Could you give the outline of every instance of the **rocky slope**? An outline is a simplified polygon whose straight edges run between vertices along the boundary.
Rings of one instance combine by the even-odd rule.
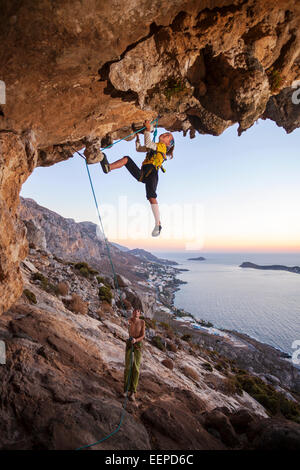
[[[299,28],[300,6],[297,0],[208,0],[201,2],[194,0],[151,0],[120,2],[85,0],[76,2],[69,0],[55,4],[47,0],[23,2],[1,2],[0,33],[0,77],[6,87],[6,104],[0,104],[0,307],[0,313],[6,310],[23,291],[19,263],[26,255],[25,231],[16,217],[20,187],[36,166],[47,166],[72,157],[74,151],[85,147],[85,154],[96,161],[99,156],[98,148],[130,133],[132,124],[160,115],[159,126],[175,131],[189,132],[192,138],[196,132],[218,135],[234,123],[239,123],[239,134],[250,127],[259,117],[272,119],[289,132],[299,126],[299,107],[291,101],[293,81],[299,77]]]
[[[32,249],[22,269],[26,289],[21,299],[0,318],[0,335],[7,347],[7,362],[0,367],[1,388],[0,403],[1,424],[0,445],[1,449],[73,449],[96,441],[116,428],[120,419],[123,401],[122,392],[124,350],[127,333],[127,321],[113,300],[113,308],[106,302],[100,301],[98,294],[99,284],[95,278],[87,279],[70,266],[56,261],[52,255]],[[231,378],[235,376],[233,364],[222,370],[218,365],[222,358],[212,351],[196,348],[173,330],[166,331],[164,323],[154,326],[156,337],[165,338],[170,350],[161,349],[153,339],[149,327],[143,353],[143,363],[137,405],[129,402],[121,431],[97,448],[106,449],[195,449],[266,448],[299,449],[300,425],[283,417],[281,413],[272,418],[264,407],[245,391],[237,389]],[[74,292],[89,306],[87,310],[78,311],[67,301]],[[62,279],[69,287],[69,293],[59,294],[51,286]],[[48,280],[45,285],[40,273]]]
[[[73,255],[72,236],[69,252],[64,231],[69,230],[71,236],[75,229],[80,240],[91,243],[90,233],[77,224],[39,206],[31,200],[24,200],[21,217],[32,227],[27,234],[30,247],[29,255],[21,266],[24,285],[23,295],[0,319],[0,340],[5,341],[7,354],[6,363],[0,366],[0,449],[73,449],[96,441],[116,429],[120,419],[124,399],[122,395],[125,341],[128,336],[127,319],[134,305],[142,307],[148,292],[139,291],[140,281],[133,278],[130,282],[121,276],[120,290],[116,289],[102,261],[97,264],[98,272],[89,265],[59,258],[49,250],[51,225],[63,245],[66,254]],[[300,415],[299,396],[288,363],[279,365],[282,359],[275,356],[272,347],[268,354],[269,361],[261,362],[269,347],[248,339],[248,346],[243,335],[223,339],[194,330],[170,317],[157,297],[146,314],[147,328],[137,403],[128,402],[122,427],[119,432],[96,448],[103,449],[192,449],[212,450],[233,449],[300,449]],[[133,270],[139,269],[152,273],[155,265],[137,259]],[[247,357],[252,367],[251,374],[242,363]],[[159,265],[158,275],[163,268],[169,273],[176,268]],[[283,380],[276,379],[281,369]],[[58,249],[58,240],[52,247]],[[94,253],[91,245],[92,261]]]

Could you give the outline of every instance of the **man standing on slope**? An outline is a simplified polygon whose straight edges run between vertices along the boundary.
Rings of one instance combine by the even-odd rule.
[[[142,355],[142,341],[145,336],[145,321],[139,318],[141,313],[139,309],[134,309],[132,316],[129,320],[129,338],[126,343],[125,360],[124,383],[124,392],[126,392],[128,386],[129,398],[135,402],[135,396],[138,384],[140,367]],[[130,372],[131,360],[131,353],[132,355],[132,368]],[[129,376],[130,376],[130,381],[128,385]]]

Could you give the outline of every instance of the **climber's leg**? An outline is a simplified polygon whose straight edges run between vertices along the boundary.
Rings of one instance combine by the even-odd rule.
[[[142,357],[142,353],[140,349],[135,348],[134,351],[133,365],[132,372],[132,378],[130,386],[130,390],[132,393],[136,393],[139,379],[140,367]]]
[[[149,201],[155,221],[155,226],[152,232],[152,236],[155,237],[159,236],[162,228],[161,225],[159,208],[157,199],[157,195],[156,191],[158,183],[158,170],[153,170],[150,174],[145,180],[146,188],[146,196]]]
[[[124,379],[124,392],[128,391],[127,390],[127,389],[130,390],[130,383],[128,383],[129,376],[130,372],[131,360],[131,346],[127,340],[125,354],[125,360]],[[132,374],[131,377],[132,379]]]
[[[159,206],[158,205],[157,199],[153,198],[150,198],[149,200],[155,221],[155,226],[152,232],[152,236],[155,237],[159,236],[162,228],[160,218]]]
[[[103,152],[104,157],[102,161],[101,160],[101,165],[104,172],[105,173],[107,173],[111,171],[112,170],[120,168],[126,165],[127,161],[128,161],[128,157],[126,157],[126,156],[110,164],[109,163],[105,154]]]
[[[160,217],[159,207],[158,202],[156,198],[150,198],[149,201],[151,205],[151,207],[155,221],[155,225],[159,225],[161,224]]]
[[[120,159],[110,164],[109,163],[109,167],[110,171],[116,169],[120,168],[126,165],[129,157],[125,156]]]
[[[141,170],[129,156],[125,156],[127,157],[123,157],[127,159],[127,160],[125,165],[127,169],[136,180],[140,181],[141,177]]]

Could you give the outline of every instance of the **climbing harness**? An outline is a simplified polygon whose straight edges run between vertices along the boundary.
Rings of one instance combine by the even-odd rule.
[[[126,310],[123,302],[121,293],[112,258],[108,241],[105,235],[102,219],[93,183],[89,169],[88,164],[84,156],[78,151],[71,147],[73,151],[79,155],[85,160],[89,181],[91,188],[96,208],[99,221],[104,237],[105,244],[113,275],[115,284],[122,307],[122,309],[125,313]],[[133,344],[131,345],[130,360],[130,366],[127,383],[125,400],[123,406],[123,410],[121,416],[120,421],[116,429],[112,432],[98,441],[93,443],[82,446],[74,450],[81,450],[86,449],[101,443],[111,437],[119,431],[122,425],[126,410],[128,395],[128,390],[130,385],[132,370],[133,362],[132,358],[133,354]],[[104,150],[111,147],[116,144],[139,132],[146,128],[144,127],[105,147],[100,150]],[[155,140],[157,133],[157,129],[158,117],[151,123],[156,122],[153,142]]]
[[[165,144],[158,143],[157,146],[157,150],[150,149],[147,153],[145,160],[143,162],[141,171],[141,175],[139,179],[140,182],[143,182],[144,178],[146,178],[151,174],[154,169],[156,170],[161,169],[161,170],[164,174],[166,170],[163,168],[162,163],[167,160],[165,152],[162,151],[166,149],[166,148]],[[152,167],[144,175],[143,166],[146,165],[151,165]],[[156,122],[153,138],[153,142],[155,142],[157,134],[157,119]],[[160,158],[158,154],[162,155],[161,156]]]

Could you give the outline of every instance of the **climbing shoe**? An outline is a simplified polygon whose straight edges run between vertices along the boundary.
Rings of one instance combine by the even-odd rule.
[[[156,237],[159,236],[162,229],[162,227],[159,223],[159,225],[155,225],[155,226],[152,232],[152,237]]]
[[[105,153],[103,152],[102,151],[103,155],[103,158],[101,162],[100,162],[103,172],[107,174],[110,170],[109,166],[109,162],[108,161]]]

